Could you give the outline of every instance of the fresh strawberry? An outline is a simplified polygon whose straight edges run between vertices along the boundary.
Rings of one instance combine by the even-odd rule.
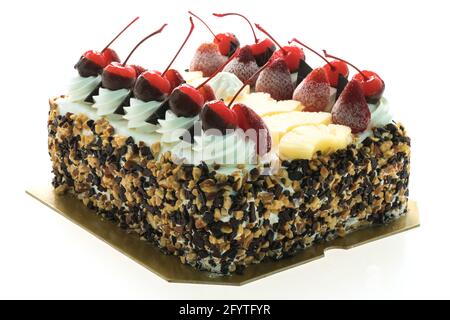
[[[225,72],[229,72],[234,74],[243,82],[247,81],[259,68],[253,55],[252,56],[252,51],[250,46],[245,46],[240,49],[237,57],[228,64],[224,69]],[[250,86],[254,86],[256,82],[256,76],[250,82]]]
[[[238,103],[233,106],[232,110],[236,115],[238,123],[239,128],[243,129],[250,138],[255,141],[257,148],[257,152],[259,155],[263,155],[271,150],[272,144],[271,137],[267,126],[261,117],[254,111],[250,108],[243,104]]]
[[[371,114],[365,98],[363,88],[360,82],[356,80],[351,80],[347,85],[333,107],[332,112],[331,110],[333,123],[347,126],[351,128],[353,133],[357,133],[362,132],[367,129],[371,118]]]
[[[294,90],[288,66],[284,59],[276,59],[271,62],[269,66],[261,72],[256,82],[255,91],[260,92],[266,92],[270,94],[273,99],[278,100],[287,100],[292,98],[293,90]]]
[[[295,90],[293,95],[293,99],[301,102],[304,107],[304,111],[317,112],[324,111],[327,107],[329,103],[330,97],[330,87],[327,76],[323,68],[317,68],[310,73],[298,86]]]
[[[214,129],[219,131],[222,134],[226,134],[228,129],[235,129],[238,125],[236,114],[231,110],[227,106],[223,101],[219,100],[215,100],[205,104],[200,113],[200,118],[202,121],[202,127],[204,131],[210,130]],[[210,131],[213,135],[216,132]]]
[[[227,61],[227,57],[222,55],[219,50],[219,47],[214,43],[202,43],[196,51],[190,65],[190,71],[201,71],[204,77],[208,77],[214,73],[218,68]]]

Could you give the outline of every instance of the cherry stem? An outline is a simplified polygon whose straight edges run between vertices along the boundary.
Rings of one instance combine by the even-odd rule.
[[[270,65],[271,61],[270,60],[259,69],[249,78],[245,81],[241,87],[236,93],[231,100],[228,105],[228,108],[230,108],[239,95],[246,86],[249,85],[256,76]]]
[[[204,86],[205,85],[220,72],[237,56],[239,50],[236,50],[230,58],[223,64],[207,79],[202,83],[196,87],[197,90]]]
[[[255,23],[256,28],[268,36],[280,49],[283,53],[285,56],[288,52],[273,38],[263,27],[262,28],[259,24]]]
[[[315,50],[301,42],[298,39],[294,38],[290,41],[287,42],[290,44],[293,42],[295,42],[299,44],[315,54],[324,60],[330,67],[332,71],[335,71],[336,69],[336,67],[331,64],[326,58]]]
[[[217,13],[213,13],[213,15],[217,17],[233,16],[238,16],[246,20],[248,23],[252,31],[255,41],[256,44],[257,42],[258,44],[259,40],[256,35],[255,31],[252,24],[249,20],[249,19],[244,16],[244,15],[237,13],[225,13],[221,14]]]
[[[135,22],[139,19],[139,16],[133,20],[119,33],[109,42],[101,52],[102,53],[111,45],[131,26]]]
[[[211,29],[205,21],[203,20],[198,16],[191,11],[188,11],[189,14],[194,17],[198,19],[201,23],[205,25],[206,27],[214,37],[216,40],[220,42],[220,40],[216,35]]]
[[[157,30],[150,34],[144,38],[134,47],[125,60],[122,64],[124,66],[125,66],[132,55],[139,46],[148,39],[153,36],[162,32],[163,30],[167,25],[167,23],[165,23]]]
[[[194,25],[192,17],[190,17],[190,21],[191,27],[190,25],[190,30],[187,36],[177,52],[161,76],[164,77],[164,76],[167,72],[173,63],[176,59],[183,48],[187,42],[191,35],[194,29],[195,25]]]
[[[326,50],[323,50],[324,55],[328,58],[332,58],[343,62],[355,69],[361,75],[365,81],[368,81],[369,79],[361,70],[354,65],[345,60],[332,55],[328,54]]]

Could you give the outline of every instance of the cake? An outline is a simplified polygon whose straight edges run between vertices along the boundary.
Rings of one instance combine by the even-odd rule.
[[[269,37],[261,40],[255,37],[255,44],[242,46],[235,35],[230,33],[214,34],[213,42],[200,44],[187,71],[178,71],[170,67],[195,28],[191,12],[190,30],[180,49],[163,73],[128,64],[131,55],[145,40],[162,32],[166,25],[144,38],[123,62],[110,46],[118,36],[102,51],[86,51],[75,66],[76,74],[64,95],[51,99],[48,123],[48,144],[54,176],[53,183],[56,193],[73,195],[99,215],[115,222],[120,227],[159,247],[165,253],[178,256],[181,262],[202,270],[223,274],[244,272],[245,267],[269,259],[281,259],[313,245],[341,237],[360,229],[389,223],[407,213],[410,160],[410,141],[403,126],[393,121],[388,101],[383,95],[385,83],[375,72],[358,69],[351,64],[326,52],[322,55],[295,39],[287,45],[281,47],[268,32],[256,24],[257,29]],[[307,64],[304,48],[325,60],[324,65],[314,68]],[[357,72],[350,78],[349,66]],[[214,14],[223,17],[238,14]],[[119,35],[134,23],[136,18]]]

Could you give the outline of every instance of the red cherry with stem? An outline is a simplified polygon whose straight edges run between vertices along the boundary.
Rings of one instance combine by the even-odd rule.
[[[292,46],[290,45],[286,46],[282,46],[262,27],[258,24],[255,24],[256,28],[268,36],[279,48],[272,56],[271,59],[276,60],[274,59],[280,58],[284,59],[288,66],[290,73],[297,71],[301,60],[305,59],[304,53],[302,49],[296,46]]]
[[[273,60],[278,59],[276,58],[281,58],[285,60],[288,66],[291,73],[298,71],[300,60],[305,60],[305,55],[303,50],[297,46],[285,46],[284,45],[283,50],[279,50],[275,51],[271,58]]]
[[[112,62],[119,62],[121,61],[116,51],[110,48],[105,48],[103,52],[103,55],[108,64]]]
[[[103,69],[108,63],[106,61],[105,56],[97,51],[91,50],[84,52],[83,57],[92,62]]]
[[[331,61],[327,60],[324,56],[315,50],[301,42],[298,39],[294,38],[287,43],[295,42],[299,44],[315,54],[327,63],[323,68],[327,75],[331,86],[336,88],[338,84],[339,74],[340,74],[347,78],[349,74],[349,70],[347,64],[346,64],[339,60],[335,60]]]
[[[85,52],[75,66],[79,73],[83,77],[95,76],[99,75],[104,67],[110,63],[115,61],[120,63],[120,59],[115,51],[108,47],[111,45],[135,22],[140,18],[137,17],[133,20],[107,44],[103,50],[99,52],[91,50]]]
[[[189,17],[190,25],[190,29],[187,36],[173,58],[172,59],[162,74],[163,78],[164,77],[169,69],[176,59],[181,51],[182,50],[192,34],[193,31],[195,27],[192,17]]]
[[[214,16],[219,17],[234,16],[238,16],[246,20],[250,27],[252,31],[255,42],[256,43],[260,42],[259,41],[259,39],[257,37],[251,22],[250,22],[248,18],[247,19],[244,15],[237,13],[213,13]]]
[[[171,85],[169,81],[165,78],[158,71],[152,70],[153,71],[148,71],[143,73],[142,75],[147,81],[150,84],[156,88],[162,93],[165,94],[169,94],[171,90]]]
[[[113,62],[106,66],[102,74],[102,87],[112,90],[116,90],[124,88],[128,89],[132,88],[136,79],[136,72],[135,68],[131,66],[127,66],[128,61],[139,46],[143,43],[148,39],[157,34],[163,31],[163,30],[168,24],[164,24],[162,27],[147,36],[140,41],[131,51],[123,63]]]
[[[254,57],[259,67],[265,64],[275,51],[276,47],[273,41],[267,38],[261,41],[257,38],[256,33],[252,24],[248,18],[241,14],[237,13],[213,13],[213,15],[217,17],[236,16],[243,18],[249,25],[251,29],[254,39],[254,44],[251,45],[252,54]]]
[[[139,19],[139,16],[138,16],[135,18],[116,35],[104,48],[101,52],[103,52],[109,48],[126,30]]]
[[[204,101],[207,102],[217,99],[214,92],[213,88],[208,84],[205,84],[205,85],[198,89],[199,93],[203,96]]]
[[[196,18],[203,24],[204,24],[207,29],[214,37],[214,42],[219,48],[220,53],[225,56],[231,56],[236,50],[240,46],[240,42],[234,34],[227,32],[225,33],[215,34],[205,21],[191,11],[187,11],[190,15]]]
[[[326,50],[323,50],[325,57],[335,59],[341,61],[355,69],[358,73],[354,75],[352,79],[358,81],[362,86],[363,91],[367,102],[372,103],[377,103],[382,96],[385,89],[385,84],[379,75],[372,71],[365,70],[361,70],[354,65],[345,60],[332,55],[328,54]]]
[[[203,130],[216,129],[225,134],[227,129],[235,129],[237,126],[246,131],[250,129],[256,130],[253,138],[256,142],[258,154],[262,155],[268,152],[271,147],[271,138],[267,127],[264,122],[253,110],[242,104],[235,104],[231,110],[230,107],[245,87],[247,85],[261,72],[270,65],[269,61],[250,77],[236,93],[228,105],[228,107],[222,100],[217,100],[206,104],[203,108],[200,115],[202,122]],[[262,149],[260,145],[260,141],[264,141],[264,148]]]
[[[127,89],[131,89],[135,83],[136,77],[136,73],[135,69],[131,66],[125,66],[117,62],[112,62],[105,67],[102,74],[102,87],[111,90]]]
[[[179,72],[175,70],[170,68],[187,42],[191,36],[195,27],[192,17],[189,18],[190,24],[190,29],[187,36],[171,61],[164,71],[161,76],[165,78],[170,82],[171,86],[171,90],[172,90],[178,86],[185,82],[182,76]]]
[[[127,30],[127,29],[139,19],[139,16],[134,19],[117,34],[104,48],[101,52],[104,56],[106,60],[107,64],[108,64],[115,61],[120,63],[120,59],[115,51],[109,47]]]
[[[227,106],[222,100],[216,100],[206,103],[201,110],[200,117],[202,121],[202,127],[204,131],[208,131],[205,133],[216,135],[219,133],[223,135],[227,133],[227,130],[231,130],[236,129],[238,125],[238,121],[235,113],[230,109]]]
[[[171,86],[171,90],[172,90],[182,84],[186,82],[185,81],[181,74],[176,70],[174,69],[168,69],[164,77],[168,80]]]
[[[179,72],[170,68],[189,39],[195,27],[193,21],[192,17],[190,17],[190,29],[184,41],[162,74],[157,71],[149,71],[142,74],[142,76],[137,79],[135,87],[133,91],[135,97],[143,101],[162,100],[167,94],[171,93],[173,89],[183,83],[184,83],[184,80]]]
[[[137,76],[141,75],[143,72],[147,71],[147,69],[139,65],[129,65],[134,68]]]
[[[204,103],[204,99],[200,92],[199,93],[199,89],[187,84],[183,84],[179,86],[178,89],[186,95],[190,97],[197,105],[202,106]]]
[[[169,102],[168,104],[171,110],[178,116],[188,117],[192,117],[198,115],[204,103],[205,99],[200,90],[227,65],[230,61],[234,59],[237,54],[237,50],[230,58],[207,79],[196,88],[186,84],[182,84],[182,85],[174,89],[172,93],[169,97]]]

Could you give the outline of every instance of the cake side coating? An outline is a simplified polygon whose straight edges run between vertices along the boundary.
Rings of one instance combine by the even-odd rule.
[[[230,175],[221,174],[206,165],[180,165],[172,162],[170,153],[160,155],[159,144],[147,146],[128,137],[115,135],[114,130],[105,119],[94,121],[81,114],[60,115],[56,102],[51,100],[48,124],[48,146],[55,176],[53,182],[57,192],[73,194],[89,207],[109,219],[118,221],[120,227],[135,232],[144,239],[156,243],[164,252],[179,256],[182,262],[201,269],[226,274],[244,269],[248,264],[260,262],[267,257],[279,259],[318,242],[330,240],[371,224],[387,223],[407,212],[410,153],[410,141],[401,125],[391,124],[374,130],[373,137],[366,138],[361,145],[351,145],[330,155],[316,154],[313,160],[285,161],[277,174],[261,175],[262,168],[250,170],[239,169]]]

